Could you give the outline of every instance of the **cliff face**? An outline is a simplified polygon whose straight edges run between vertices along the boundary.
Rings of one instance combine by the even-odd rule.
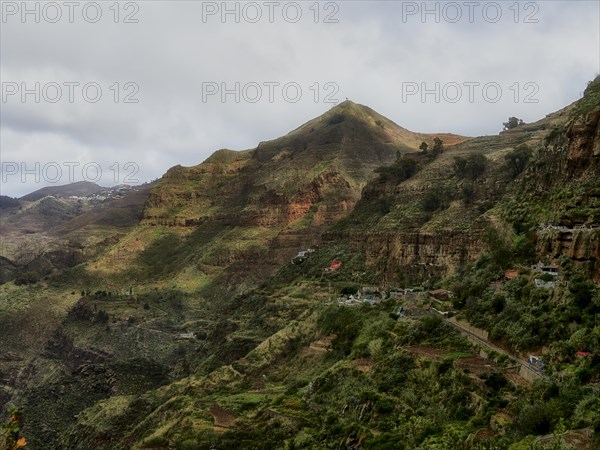
[[[411,284],[421,282],[433,277],[438,278],[459,271],[469,262],[476,259],[486,247],[479,233],[454,230],[440,233],[415,230],[410,231],[359,233],[326,233],[324,243],[340,241],[349,243],[352,249],[364,254],[366,265],[375,269],[381,276],[384,283],[392,283],[402,282]]]
[[[550,144],[555,144],[556,152],[560,157],[552,164],[555,171],[562,170],[562,174],[556,174],[556,179],[567,178],[566,184],[574,194],[564,206],[556,208],[561,211],[556,221],[556,227],[546,227],[538,232],[537,253],[555,259],[564,254],[577,264],[585,267],[596,281],[600,280],[600,105],[595,105],[589,110],[575,116],[567,124],[564,133],[550,140]]]
[[[595,281],[600,281],[600,228],[580,228],[576,229],[552,230],[545,230],[538,232],[538,240],[536,250],[539,255],[547,255],[553,259],[557,259],[562,255],[566,255],[577,264],[582,266],[590,272]]]
[[[600,104],[587,113],[574,119],[569,125],[566,135],[569,140],[568,151],[568,158],[569,166],[572,171],[583,171],[589,169],[590,167],[595,168],[600,160]]]

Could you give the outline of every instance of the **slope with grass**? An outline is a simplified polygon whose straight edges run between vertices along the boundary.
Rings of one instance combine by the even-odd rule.
[[[600,361],[597,316],[600,311],[599,290],[593,280],[597,272],[597,238],[591,225],[597,222],[599,83],[596,79],[580,101],[535,123],[496,135],[466,140],[440,135],[447,145],[441,154],[420,154],[418,142],[434,138],[408,132],[367,108],[346,102],[279,139],[245,152],[219,151],[198,167],[171,169],[150,192],[141,221],[102,256],[36,285],[2,285],[0,295],[9,300],[0,311],[0,337],[7,353],[0,358],[1,399],[21,405],[25,419],[23,431],[34,447],[95,448],[336,448],[485,449],[558,448],[579,439],[579,449],[598,446]],[[504,355],[481,356],[481,351],[440,320],[425,313],[430,301],[426,293],[359,307],[337,306],[337,296],[367,286],[409,287],[449,287],[456,294],[450,303],[455,314],[490,332],[490,340],[507,351],[546,357],[545,377],[532,385],[520,378]],[[559,263],[560,275],[554,288],[536,287],[537,272],[529,267],[539,259]],[[315,244],[315,250],[300,264],[290,263],[290,256]],[[415,314],[400,318],[395,314],[401,305]],[[324,271],[334,258],[343,263],[337,270]],[[509,268],[519,273],[509,281],[501,281]]]

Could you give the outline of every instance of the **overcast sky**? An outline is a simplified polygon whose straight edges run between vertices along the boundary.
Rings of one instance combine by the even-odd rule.
[[[198,2],[190,1],[84,2],[28,2],[24,12],[22,2],[2,2],[1,40],[1,125],[2,195],[20,196],[46,185],[88,180],[107,185],[155,179],[175,164],[197,165],[218,148],[247,149],[284,134],[347,98],[367,105],[404,127],[418,132],[450,132],[472,136],[498,133],[510,114],[531,122],[580,98],[587,82],[600,73],[600,14],[598,1],[484,2],[376,2],[372,1],[304,2]]]

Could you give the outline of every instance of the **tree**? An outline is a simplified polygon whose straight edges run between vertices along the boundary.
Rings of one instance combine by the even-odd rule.
[[[418,166],[416,160],[404,158],[399,157],[394,163],[389,166],[383,166],[376,169],[375,172],[380,174],[380,178],[383,182],[392,181],[398,183],[405,181],[415,175],[418,170]]]
[[[423,154],[427,154],[428,150],[428,144],[426,142],[422,142],[419,147]]]
[[[525,123],[523,120],[516,117],[509,117],[508,122],[503,123],[504,129],[505,130],[509,130],[524,125]]]
[[[440,154],[443,153],[444,149],[443,142],[439,137],[435,137],[437,138],[434,138],[434,144],[432,149],[432,153],[435,157],[436,156]]]
[[[19,285],[18,286],[22,285],[33,284],[37,283],[40,279],[40,277],[36,272],[32,271],[28,271],[18,274],[14,281],[15,285]]]
[[[487,158],[481,153],[472,153],[467,158],[459,157],[455,157],[454,168],[456,175],[461,178],[468,178],[472,180],[475,180],[485,172],[487,165]]]
[[[351,295],[356,294],[357,290],[358,290],[358,286],[354,285],[350,285],[342,288],[341,293],[341,295]]]
[[[422,206],[423,210],[430,213],[442,209],[446,209],[448,206],[448,200],[443,192],[439,188],[431,191],[427,192],[422,201]]]

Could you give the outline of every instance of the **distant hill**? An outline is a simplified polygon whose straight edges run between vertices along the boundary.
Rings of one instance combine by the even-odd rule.
[[[69,195],[59,196],[47,195],[35,201],[21,201],[7,197],[7,204],[16,203],[16,207],[3,207],[0,219],[1,256],[21,270],[33,271],[42,276],[51,272],[53,268],[61,269],[81,262],[95,255],[110,243],[114,243],[140,220],[145,202],[153,183],[129,188],[101,188],[99,198],[89,199],[70,199]],[[14,277],[16,273],[5,264],[0,264],[0,284]],[[78,192],[82,196],[82,189],[62,191],[68,193]]]
[[[50,186],[39,189],[20,198],[20,200],[27,201],[36,201],[47,196],[58,196],[62,197],[75,196],[87,196],[96,193],[105,189],[105,188],[94,183],[86,181],[80,181],[82,182],[77,182],[59,186]]]
[[[8,196],[0,195],[0,208],[7,208],[18,207],[20,204],[18,199],[14,198]]]

